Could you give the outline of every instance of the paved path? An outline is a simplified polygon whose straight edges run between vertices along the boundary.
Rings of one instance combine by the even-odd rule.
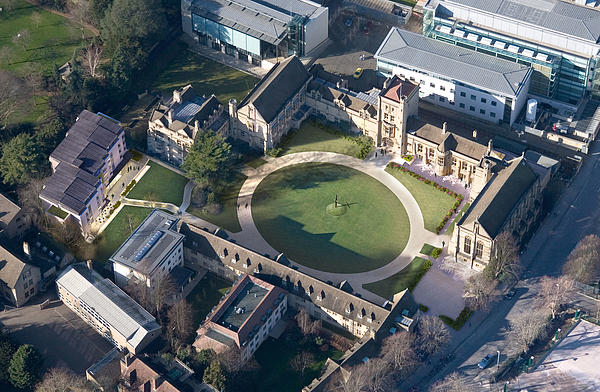
[[[251,206],[252,196],[258,185],[266,176],[279,169],[293,165],[311,162],[331,163],[353,168],[378,180],[392,191],[402,203],[407,213],[410,224],[410,234],[408,242],[402,253],[389,263],[384,266],[374,270],[358,273],[347,274],[326,272],[309,268],[291,260],[289,261],[301,271],[325,281],[339,282],[346,279],[355,291],[359,293],[366,299],[380,304],[385,300],[371,292],[362,288],[363,284],[381,280],[398,272],[408,265],[419,252],[424,242],[440,246],[444,237],[436,235],[424,229],[423,218],[417,202],[409,191],[398,181],[394,177],[383,170],[389,159],[383,160],[375,159],[364,161],[346,155],[328,152],[304,152],[284,156],[269,162],[257,168],[253,175],[249,176],[242,186],[238,198],[238,217],[242,231],[231,236],[238,242],[243,244],[260,253],[266,253],[273,257],[281,253],[270,246],[264,239],[256,227],[252,217]]]

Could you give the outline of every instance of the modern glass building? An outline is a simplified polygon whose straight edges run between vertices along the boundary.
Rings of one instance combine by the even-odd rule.
[[[509,0],[491,1],[465,0],[430,0],[424,8],[423,34],[428,37],[507,60],[533,67],[530,94],[546,97],[574,105],[588,92],[600,98],[600,72],[595,70],[600,58],[600,11],[595,9],[557,0],[522,0],[518,2]]]
[[[287,57],[293,54],[300,56],[304,55],[312,50],[328,38],[328,9],[308,0],[182,0],[182,18],[183,30],[201,44],[243,60],[260,65],[262,60],[279,57]]]

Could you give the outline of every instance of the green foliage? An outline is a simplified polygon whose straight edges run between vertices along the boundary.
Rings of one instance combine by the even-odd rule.
[[[2,180],[6,183],[11,185],[18,184],[24,184],[35,178],[42,178],[48,171],[48,164],[40,146],[31,135],[23,133],[15,137],[3,146],[2,151],[2,155],[0,158],[0,170],[2,173]]]
[[[282,148],[273,148],[268,150],[267,150],[266,154],[271,157],[275,158],[279,156],[282,152],[283,151]]]
[[[419,310],[420,310],[425,313],[428,312],[429,308],[429,307],[423,304],[419,304]]]
[[[225,141],[223,137],[211,131],[205,131],[198,134],[192,147],[188,153],[182,166],[184,172],[197,183],[214,187],[218,181],[222,181],[230,177],[231,171],[231,167],[230,163],[232,158],[231,151],[231,145]]]
[[[427,272],[430,268],[432,264],[429,260],[419,257],[415,257],[408,266],[407,266],[399,272],[385,279],[363,285],[364,288],[384,298],[389,299],[395,294],[405,289],[413,291],[421,279]]]
[[[444,315],[439,316],[442,321],[449,326],[455,330],[460,330],[473,313],[473,311],[466,306],[460,313],[456,320]]]
[[[26,344],[19,347],[11,359],[8,371],[12,385],[23,390],[31,390],[35,384],[39,381],[42,361],[40,354],[32,345]]]
[[[224,370],[220,362],[215,359],[210,364],[208,368],[204,371],[203,381],[217,389],[218,391],[223,392],[225,389],[227,378]]]
[[[130,191],[135,185],[136,184],[136,180],[132,180],[127,186],[124,190],[121,195],[123,196],[127,196],[127,195]]]
[[[431,254],[434,259],[436,259],[441,255],[442,251],[443,250],[439,248],[435,248],[434,250],[433,248],[432,254]]]
[[[10,376],[8,370],[9,365],[12,358],[17,348],[15,346],[11,340],[6,336],[0,334],[0,385],[3,383],[8,383],[10,380]]]

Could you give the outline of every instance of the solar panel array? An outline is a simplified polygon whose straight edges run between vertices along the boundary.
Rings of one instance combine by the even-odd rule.
[[[135,261],[140,261],[156,243],[162,236],[164,234],[163,231],[158,230],[154,234],[147,242],[136,254],[134,258]]]

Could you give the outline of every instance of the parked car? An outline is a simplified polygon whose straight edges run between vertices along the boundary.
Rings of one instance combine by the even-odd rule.
[[[345,22],[345,26],[349,28],[351,27],[353,23],[353,19],[351,18],[347,18]]]
[[[354,80],[355,79],[359,79],[362,75],[363,71],[363,69],[359,67],[359,68],[356,69],[353,75]]]
[[[504,296],[504,299],[507,300],[511,300],[514,296],[516,293],[514,289],[509,290]]]
[[[492,359],[492,355],[491,354],[487,354],[478,364],[478,367],[481,369],[485,369],[489,364]]]

